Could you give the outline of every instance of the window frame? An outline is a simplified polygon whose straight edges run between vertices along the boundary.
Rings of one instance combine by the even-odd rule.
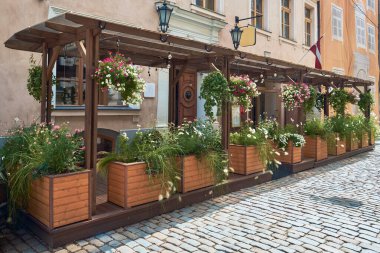
[[[285,6],[283,5],[283,1],[281,1],[281,37],[282,37],[289,40],[291,39],[291,0],[288,0],[289,6]],[[285,21],[285,13],[288,14],[288,21],[289,23],[287,24],[283,21]],[[284,28],[287,27],[288,29],[288,36],[285,36]]]
[[[313,23],[312,16],[312,8],[305,6],[305,24],[304,22],[305,28],[304,26],[305,32],[305,46],[309,46],[310,47],[312,43],[313,27],[312,28]],[[309,10],[310,14],[310,15],[308,18],[306,15],[306,10]],[[311,26],[310,27],[310,33],[307,32],[307,25]],[[309,36],[309,42],[307,39]]]
[[[366,28],[365,17],[364,19],[361,14],[360,16],[357,12],[355,15],[355,27],[356,39],[356,43],[357,47],[365,49],[367,48],[367,41],[366,34],[367,36]],[[364,30],[364,37],[361,36],[363,35],[362,33]],[[361,24],[364,26],[359,26],[359,24]]]
[[[260,20],[261,18],[261,27],[257,27],[257,18],[255,18],[251,20],[251,24],[257,28],[258,29],[264,30],[264,0],[251,0],[251,12],[250,10],[251,17],[254,17],[258,15],[261,15]],[[262,7],[261,11],[258,11],[257,8],[257,1],[261,1],[261,7]]]
[[[366,3],[367,1],[367,9],[373,11],[374,13],[376,8],[376,4],[375,0],[367,0]],[[369,3],[370,3],[370,1],[374,4],[373,5],[372,7]]]
[[[197,4],[197,0],[194,1],[195,6],[202,8],[209,11],[216,12],[217,12],[218,8],[218,0],[212,0],[214,1],[213,8],[214,9],[210,9],[206,7],[206,5],[207,1],[210,1],[208,0],[198,0],[202,2],[202,4],[200,5]]]
[[[375,27],[373,25],[369,24],[367,24],[368,41],[367,42],[368,46],[368,50],[373,53],[375,53],[376,49],[376,34]],[[372,45],[371,41],[371,37],[373,34],[373,47],[372,49],[370,45]],[[370,33],[370,31],[372,28],[373,33]]]
[[[344,11],[343,13],[343,8],[334,4],[332,4],[331,13],[331,21],[332,37],[334,40],[343,41],[344,37],[343,28],[343,17]],[[333,22],[334,18],[337,19],[337,22],[341,21],[340,22],[340,28],[337,23],[337,34],[334,34],[334,27]],[[339,18],[335,16],[334,15],[334,9],[340,12],[340,16]],[[339,35],[339,30],[341,33],[341,35]]]

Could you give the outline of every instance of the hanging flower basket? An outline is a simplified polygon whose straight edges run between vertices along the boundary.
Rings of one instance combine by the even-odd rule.
[[[310,97],[310,89],[308,85],[304,83],[299,84],[295,84],[292,83],[288,84],[283,87],[281,97],[285,107],[289,110],[293,110],[294,108],[298,108],[302,106]]]
[[[110,89],[111,89],[116,91],[120,93],[122,99],[125,104],[137,104],[143,102],[143,97],[142,95],[145,89],[145,80],[141,78],[140,74],[142,73],[141,67],[132,64],[131,59],[124,57],[125,56],[117,52],[114,56],[110,52],[108,57],[101,61],[99,61],[99,65],[95,72],[94,77],[95,81],[97,81],[101,88],[104,93]]]
[[[257,88],[256,83],[250,79],[248,75],[244,75],[246,76],[231,76],[230,79],[230,90],[233,96],[236,98],[237,104],[244,108],[245,112],[251,109],[253,105],[252,104],[252,98],[256,97],[260,95],[260,93]]]

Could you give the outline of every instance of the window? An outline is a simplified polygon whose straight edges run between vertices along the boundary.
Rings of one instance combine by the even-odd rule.
[[[216,11],[216,5],[215,0],[196,0],[195,3],[198,6],[212,11]]]
[[[333,38],[339,40],[343,40],[343,18],[342,20],[343,14],[343,10],[340,8],[334,5],[332,7],[332,30]]]
[[[373,52],[375,52],[375,27],[371,25],[368,25],[368,49]]]
[[[356,36],[357,46],[359,47],[366,48],[366,35],[365,22],[363,17],[361,16],[356,15]]]
[[[282,37],[287,38],[285,39],[290,39],[290,15],[291,11],[290,6],[290,1],[292,0],[282,0]]]
[[[312,27],[311,10],[311,9],[306,7],[305,10],[305,45],[307,46],[311,46],[311,41]]]
[[[373,11],[375,11],[375,0],[367,0],[367,8]]]
[[[263,0],[251,0],[251,16],[253,17],[261,15],[260,17],[253,19],[252,20],[252,25],[260,29],[263,29],[263,18],[264,18],[262,15],[263,15]]]

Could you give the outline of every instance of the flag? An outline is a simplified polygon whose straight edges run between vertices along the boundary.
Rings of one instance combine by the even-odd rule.
[[[321,51],[320,42],[323,36],[321,37],[320,37],[316,43],[310,47],[310,51],[312,51],[316,57],[315,64],[315,68],[320,69],[322,69],[322,64]]]

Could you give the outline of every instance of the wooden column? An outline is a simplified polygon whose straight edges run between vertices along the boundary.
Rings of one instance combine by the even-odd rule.
[[[97,113],[98,91],[98,87],[97,83],[93,80],[92,76],[94,72],[95,68],[96,60],[98,58],[99,46],[99,35],[94,33],[95,31],[92,29],[88,29],[86,32],[86,75],[85,118],[85,145],[86,149],[85,156],[85,165],[86,169],[92,170],[92,183],[91,187],[92,209],[93,215],[96,210],[96,167],[97,145]]]
[[[222,109],[221,124],[222,145],[225,150],[228,150],[229,144],[229,138],[231,123],[231,107],[230,102],[226,101],[224,101],[222,105]],[[230,72],[229,59],[226,57],[224,57],[223,69],[223,73],[228,82],[230,82]]]
[[[169,109],[168,115],[168,119],[169,123],[175,123],[176,121],[176,109],[175,111],[176,105],[176,83],[174,83],[175,77],[175,72],[176,66],[173,64],[171,68],[169,70],[169,95],[168,104],[169,102],[168,111]]]
[[[41,123],[46,123],[46,112],[47,92],[47,53],[48,51],[46,42],[45,41],[42,45],[42,70],[41,89],[41,106],[40,117]]]
[[[51,123],[52,105],[52,72],[47,71],[47,92],[46,111],[46,121],[48,124]],[[53,51],[50,47],[48,50],[48,65],[54,64],[52,62],[53,58],[52,60],[53,54],[52,56]]]
[[[366,107],[365,116],[369,121],[371,114],[371,105],[369,105],[367,109]],[[367,92],[369,93],[372,91],[368,90],[368,86],[366,84],[364,87],[364,92],[367,93]]]
[[[327,85],[325,88],[327,89],[324,95],[324,116],[327,117],[325,116],[329,117],[329,93]]]

